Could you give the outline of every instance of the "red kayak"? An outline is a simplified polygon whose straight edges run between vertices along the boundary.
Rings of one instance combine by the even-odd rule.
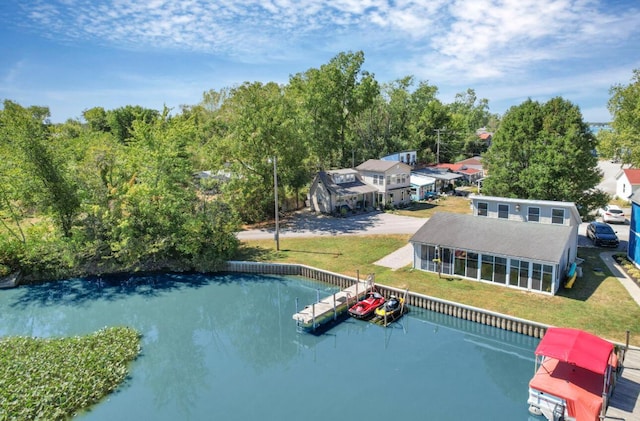
[[[385,299],[380,293],[376,292],[369,292],[363,299],[359,301],[351,307],[348,311],[350,315],[356,318],[361,319],[367,319],[373,316],[376,309],[385,303]]]

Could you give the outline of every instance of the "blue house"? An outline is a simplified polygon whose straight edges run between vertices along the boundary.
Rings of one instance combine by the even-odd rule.
[[[629,238],[627,250],[627,258],[638,267],[640,267],[640,237],[639,239],[640,231],[640,188],[633,193],[631,197],[631,208],[630,225]]]

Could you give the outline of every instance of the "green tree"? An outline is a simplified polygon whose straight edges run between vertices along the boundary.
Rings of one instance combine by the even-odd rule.
[[[127,105],[127,106],[107,111],[106,114],[106,121],[110,130],[116,138],[118,140],[123,143],[128,141],[132,134],[133,125],[135,121],[142,121],[146,123],[150,123],[159,117],[160,113],[156,110],[135,106]],[[99,109],[97,110],[93,109],[99,117]],[[97,126],[99,122],[95,122]]]
[[[466,92],[456,94],[454,102],[448,106],[452,116],[452,122],[450,128],[452,154],[458,153],[459,155],[451,160],[456,160],[455,158],[467,158],[471,156],[479,155],[486,151],[488,145],[478,137],[477,130],[488,126],[496,121],[498,116],[492,115],[489,111],[489,103],[487,99],[478,99],[474,89],[467,89]]]
[[[634,69],[631,83],[627,85],[614,85],[610,90],[611,97],[608,103],[608,107],[613,119],[612,126],[614,130],[615,141],[613,142],[619,150],[618,152],[623,164],[631,164],[636,167],[640,166],[640,69]]]
[[[75,187],[66,171],[65,158],[55,154],[57,150],[53,146],[48,123],[49,112],[45,107],[33,107],[25,108],[9,100],[4,100],[4,109],[0,115],[0,140],[4,145],[5,150],[8,148],[16,152],[6,157],[13,157],[13,164],[5,166],[5,169],[14,169],[12,176],[22,176],[25,180],[19,181],[24,189],[19,198],[25,203],[30,203],[38,207],[43,211],[50,210],[56,222],[66,237],[70,237],[74,219],[80,207],[80,201]],[[2,182],[7,183],[11,177],[4,175]],[[9,189],[4,188],[3,191],[6,195]]]
[[[107,113],[103,107],[94,107],[89,109],[84,110],[82,114],[90,129],[94,131],[106,132],[110,130],[109,124],[107,120]]]
[[[224,185],[223,191],[228,199],[240,213],[244,222],[256,222],[274,214],[273,165],[272,157],[277,157],[279,185],[283,190],[279,196],[284,200],[287,187],[296,191],[309,182],[310,178],[307,161],[307,148],[296,119],[297,115],[294,105],[286,94],[284,87],[272,82],[265,84],[258,82],[246,83],[233,89],[220,109],[218,118],[224,121],[224,137],[216,144],[217,155],[224,158],[225,167],[232,175],[231,180]]]
[[[373,75],[361,69],[364,62],[364,53],[359,51],[355,53],[341,53],[317,69],[311,69],[290,78],[290,86],[293,97],[297,98],[305,114],[299,121],[306,123],[304,132],[308,139],[310,153],[318,168],[325,168],[350,166],[356,147],[352,125],[359,114],[368,108],[379,94],[379,86]]]
[[[597,158],[592,154],[596,141],[583,119],[578,107],[557,96],[543,104],[529,100],[508,110],[493,138],[492,145],[484,156],[483,162],[490,176],[484,181],[484,192],[490,195],[529,199],[568,201],[575,202],[582,216],[586,217],[590,211],[606,203],[607,195],[596,188],[602,175],[597,167]]]

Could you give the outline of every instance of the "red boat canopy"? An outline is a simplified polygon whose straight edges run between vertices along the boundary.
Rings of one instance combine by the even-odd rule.
[[[613,345],[610,343],[596,336],[580,330],[565,328],[549,328],[536,349],[535,354],[550,357],[591,371],[600,374],[604,374],[610,361],[610,356],[613,351]]]

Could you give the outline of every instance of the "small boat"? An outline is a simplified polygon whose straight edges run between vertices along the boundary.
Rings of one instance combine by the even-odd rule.
[[[366,296],[351,307],[350,307],[348,311],[351,316],[360,319],[367,319],[373,317],[375,310],[384,304],[386,300],[380,293],[373,291],[366,294]]]
[[[620,369],[614,345],[592,334],[576,329],[549,327],[535,351],[535,373],[529,384],[529,412],[534,415],[543,416],[548,420],[585,421],[598,421],[603,419],[606,411],[608,400],[612,393]]]
[[[404,304],[404,298],[400,298],[392,295],[383,305],[375,309],[375,313],[376,319],[383,320],[387,321],[387,324],[393,321],[401,316],[407,312],[408,308]]]

